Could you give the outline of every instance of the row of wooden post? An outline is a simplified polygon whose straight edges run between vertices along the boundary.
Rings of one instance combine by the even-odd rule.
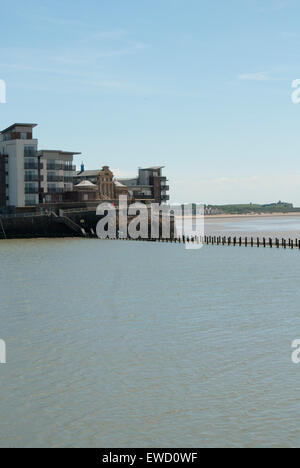
[[[164,239],[165,238],[154,239],[148,238],[150,239],[137,238],[139,239],[124,238],[120,238],[120,240],[133,240],[140,241],[159,242],[182,243],[190,242],[191,243],[200,243],[208,245],[218,245],[256,247],[262,247],[279,248],[281,247],[285,249],[289,248],[292,249],[296,248],[300,250],[300,240],[296,239],[283,239],[275,238],[277,239],[268,238],[262,237],[264,238],[244,237],[246,238],[238,237],[214,236],[194,237],[196,236],[181,236],[183,237]]]

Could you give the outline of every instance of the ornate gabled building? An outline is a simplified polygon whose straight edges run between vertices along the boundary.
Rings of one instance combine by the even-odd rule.
[[[88,181],[98,187],[98,200],[115,200],[117,197],[117,195],[120,191],[128,193],[127,188],[123,186],[123,190],[119,188],[116,189],[113,172],[109,168],[109,166],[105,166],[100,170],[86,170],[82,164],[81,171],[77,172],[74,178],[74,186],[75,188],[84,181]]]

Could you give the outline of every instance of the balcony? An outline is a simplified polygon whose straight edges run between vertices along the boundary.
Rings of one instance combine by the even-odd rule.
[[[63,168],[64,171],[69,172],[67,171],[75,172],[76,170],[76,166],[74,165],[64,165]]]
[[[24,180],[26,181],[24,182],[36,182],[43,181],[43,176],[33,175],[25,174]]]
[[[51,170],[56,171],[63,170],[63,167],[65,167],[61,164],[47,164],[47,170]]]
[[[33,148],[26,148],[25,146],[24,151],[24,157],[36,157],[37,155],[37,150]]]
[[[37,186],[36,188],[30,187],[25,187],[25,194],[37,194],[39,193],[39,189]]]
[[[169,191],[170,189],[171,188],[167,185],[162,185],[161,187],[161,191]]]
[[[64,189],[62,188],[48,188],[48,192],[49,194],[62,193],[64,192]]]
[[[64,181],[64,177],[62,176],[53,176],[48,174],[47,177],[47,181],[50,182],[62,182]]]
[[[25,162],[24,165],[24,169],[27,169],[38,170],[39,167],[38,162]]]
[[[137,199],[150,200],[154,199],[154,196],[152,195],[146,195],[142,193],[136,193],[138,192],[134,193],[133,197],[137,200]]]

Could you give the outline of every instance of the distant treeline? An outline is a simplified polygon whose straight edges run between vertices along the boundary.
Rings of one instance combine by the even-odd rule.
[[[279,203],[267,204],[263,205],[257,204],[244,204],[222,205],[211,205],[207,206],[207,211],[216,212],[227,214],[243,214],[258,213],[256,214],[265,213],[279,213],[300,212],[300,208],[295,208],[292,203],[277,202]]]

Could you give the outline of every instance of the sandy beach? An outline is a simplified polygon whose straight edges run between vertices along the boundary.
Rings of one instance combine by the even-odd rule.
[[[256,213],[242,214],[223,214],[209,215],[205,215],[205,220],[213,219],[232,218],[262,218],[267,217],[265,218],[274,217],[289,217],[293,216],[298,217],[300,216],[300,212],[289,212],[285,213],[264,213],[260,214]]]

